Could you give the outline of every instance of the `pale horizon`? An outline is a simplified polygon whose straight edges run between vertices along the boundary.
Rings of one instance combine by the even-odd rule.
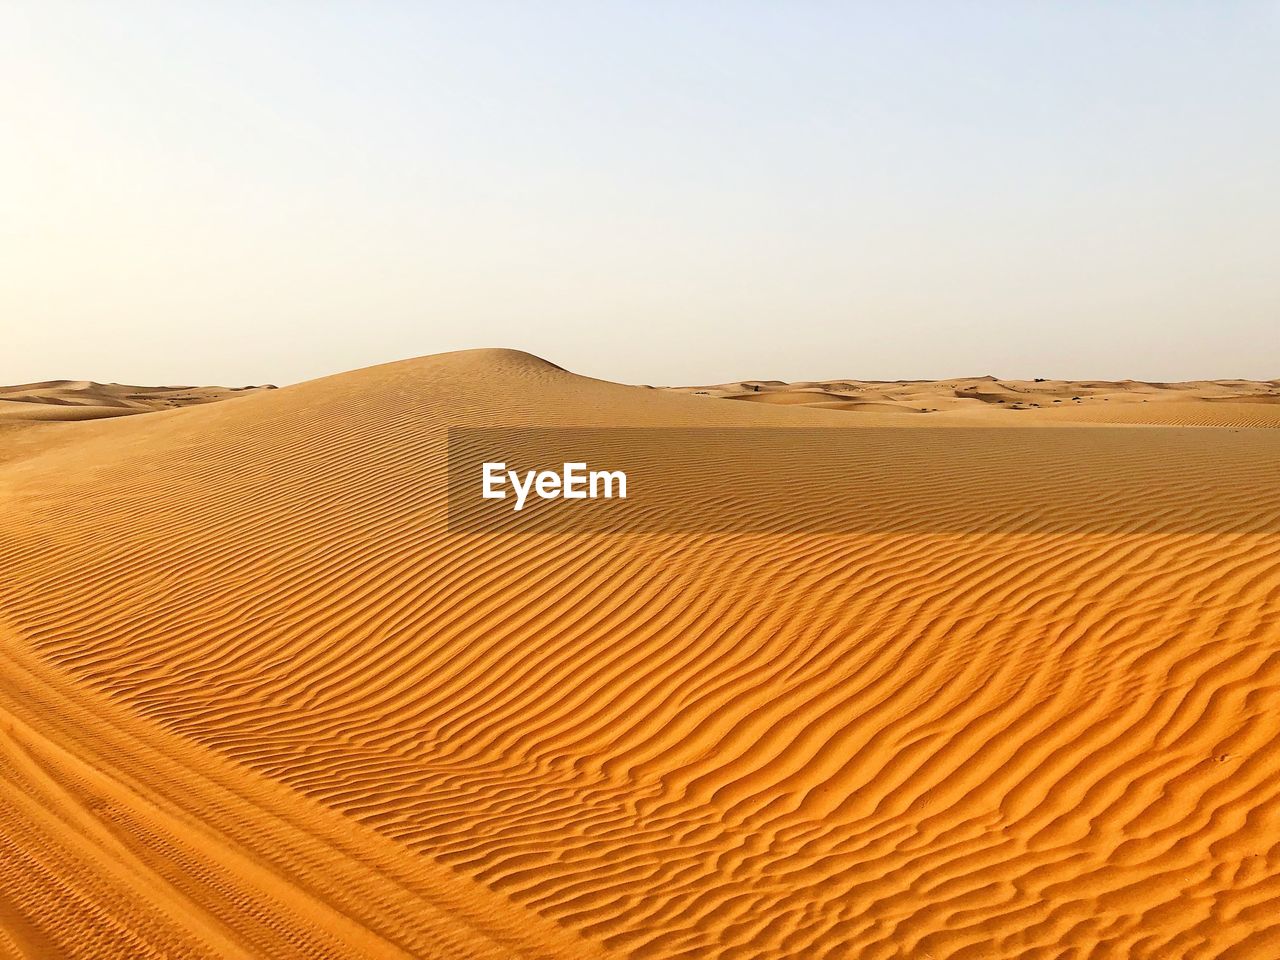
[[[9,149],[1,152],[0,308],[9,326],[0,384],[74,378],[134,384],[286,384],[424,354],[487,346],[521,349],[588,376],[630,383],[699,384],[740,380],[1009,378],[1177,380],[1280,377],[1274,342],[1280,311],[1280,56],[1280,6],[1273,2],[1045,6],[990,2],[976,5],[700,4],[409,5],[91,4],[9,4],[0,14]]]

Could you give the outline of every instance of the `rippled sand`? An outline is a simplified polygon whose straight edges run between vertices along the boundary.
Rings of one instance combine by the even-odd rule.
[[[470,351],[381,366],[273,391],[87,423],[9,422],[0,442],[0,956],[870,958],[1280,957],[1280,536],[1269,534],[648,534],[515,537],[450,534],[445,525],[445,430],[451,425],[892,427],[1051,424],[1073,434],[1101,423],[1168,424],[1226,425],[1260,438],[1279,422],[1271,384],[1099,385],[960,380],[924,385],[773,385],[659,391],[586,379],[516,351]],[[1000,492],[978,484],[949,492],[965,510]],[[993,459],[1011,449],[990,430]]]

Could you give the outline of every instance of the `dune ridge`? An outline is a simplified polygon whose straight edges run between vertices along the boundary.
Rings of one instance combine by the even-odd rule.
[[[276,388],[270,385],[238,387],[148,387],[80,381],[57,380],[0,388],[0,421],[76,421],[128,415],[218,401],[233,396]]]
[[[738,403],[592,381],[515,351],[472,351],[392,364],[218,403],[74,426],[77,435],[0,465],[0,625],[10,661],[0,691],[4,836],[31,837],[0,852],[0,942],[14,955],[316,955],[907,958],[1260,957],[1280,955],[1280,542],[1275,535],[1174,534],[622,535],[515,537],[450,534],[445,525],[445,432],[450,425],[893,427],[930,418],[789,404]],[[118,843],[147,868],[130,898],[116,893]],[[77,796],[55,823],[20,798]],[[1240,406],[1270,414],[1269,403],[1197,402],[1233,424]],[[977,487],[957,495],[956,510],[972,509],[993,491]],[[69,850],[86,838],[102,850],[89,861]],[[991,457],[1010,455],[994,431]]]
[[[969,424],[981,421],[993,425],[1051,425],[1057,423],[1128,423],[1176,426],[1280,426],[1280,381],[1219,380],[1178,382],[1022,380],[986,376],[935,381],[819,381],[788,383],[780,381],[742,381],[711,386],[666,388],[680,393],[765,404],[796,406],[860,413],[926,414],[935,425],[951,421]]]

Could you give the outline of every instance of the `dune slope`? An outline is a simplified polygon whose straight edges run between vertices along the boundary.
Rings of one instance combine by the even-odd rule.
[[[385,366],[198,407],[77,425],[77,437],[0,466],[0,637],[9,659],[0,682],[0,954],[59,955],[826,957],[1272,957],[1280,948],[1280,536],[1211,534],[609,535],[520,537],[451,534],[445,527],[445,431],[449,425],[900,426],[902,415],[707,399],[586,380],[520,353],[476,350]]]
[[[237,395],[275,388],[267,385],[235,388],[219,387],[147,387],[79,381],[60,380],[4,387],[0,387],[0,423],[18,421],[79,421],[121,416],[214,402]]]
[[[1280,426],[1280,381],[1229,380],[1156,383],[1129,381],[1004,380],[987,376],[939,381],[832,381],[787,383],[779,381],[746,381],[712,386],[667,388],[692,395],[768,404],[797,405],[856,413],[928,414],[931,421],[1036,426],[1060,423],[1127,423],[1180,426]]]

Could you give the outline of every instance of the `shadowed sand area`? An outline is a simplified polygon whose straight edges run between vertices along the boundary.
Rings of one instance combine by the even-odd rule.
[[[959,379],[931,384],[767,384],[662,390],[591,381],[520,352],[484,350],[417,359],[204,404],[79,423],[6,422],[0,432],[0,957],[479,957],[816,958],[1263,958],[1280,956],[1280,535],[1226,533],[1001,533],[512,535],[452,533],[446,527],[446,434],[449,426],[748,427],[1058,426],[1063,436],[1125,422],[1141,445],[1149,424],[1238,430],[1265,455],[1280,412],[1277,383],[1076,384]],[[1000,493],[978,483],[947,488],[961,511]],[[1017,447],[984,429],[995,462]]]
[[[1182,426],[1280,426],[1280,380],[1264,381],[1231,380],[1164,383],[1121,381],[1004,380],[987,376],[936,381],[838,381],[787,383],[778,381],[744,381],[713,386],[669,388],[689,394],[775,405],[793,405],[858,413],[929,414],[929,423],[1002,424],[1107,423]]]
[[[75,421],[114,417],[213,402],[246,393],[251,393],[274,388],[268,385],[233,388],[219,387],[147,387],[63,380],[20,385],[0,388],[0,421]]]

